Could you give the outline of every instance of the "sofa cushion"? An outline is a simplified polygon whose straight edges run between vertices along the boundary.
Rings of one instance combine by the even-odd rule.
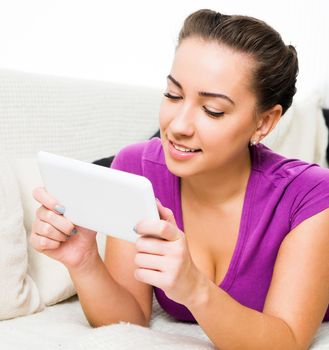
[[[326,150],[328,142],[328,130],[326,126],[321,105],[321,96],[316,92],[296,99],[286,113],[281,119],[273,131],[264,139],[263,143],[275,151],[289,158],[297,158],[312,163],[316,163],[324,167],[328,166],[326,158]]]
[[[0,140],[0,152],[16,158],[22,158],[33,157],[41,150],[91,162],[96,159],[115,153],[126,144],[146,139],[157,129],[159,108],[162,95],[160,89],[138,86],[139,87],[110,82],[83,80],[4,70],[0,70],[0,113],[1,117]]]
[[[23,223],[23,211],[21,203],[20,193],[13,169],[10,165],[10,161],[5,157],[0,157],[0,256],[0,318],[1,320],[33,313],[41,310],[45,307],[40,297],[36,284],[28,273],[28,259],[26,233]]]
[[[76,292],[71,281],[69,274],[64,266],[60,263],[37,251],[28,244],[29,272],[37,286],[43,303],[47,305],[51,305],[74,295]],[[37,164],[36,159],[31,158],[25,159],[12,159],[12,163],[16,176],[18,182],[22,200],[22,204],[24,211],[24,224],[27,234],[27,241],[31,232],[32,224],[35,217],[35,212],[40,205],[32,196],[32,192],[34,188],[43,185]]]

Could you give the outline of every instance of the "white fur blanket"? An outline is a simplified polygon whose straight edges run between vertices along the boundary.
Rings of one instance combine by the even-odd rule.
[[[88,350],[123,349],[132,350],[141,349],[145,350],[164,349],[176,350],[181,349],[195,349],[206,350],[215,348],[201,328],[196,324],[192,324],[177,322],[164,313],[155,300],[150,329],[130,324],[123,323],[97,328],[92,328],[88,325],[78,300],[74,297],[69,300],[47,308],[42,312],[31,315],[0,322],[1,350],[15,350],[19,349],[30,350],[44,349],[51,350]],[[312,350],[329,350],[329,323],[324,323],[320,328],[311,347]]]

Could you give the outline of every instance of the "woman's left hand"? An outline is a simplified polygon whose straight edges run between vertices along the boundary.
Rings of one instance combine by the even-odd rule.
[[[185,235],[177,226],[173,213],[169,208],[165,208],[157,199],[157,204],[160,217],[158,221],[143,220],[138,223],[135,228],[137,232],[141,237],[136,241],[136,252],[135,262],[138,268],[135,271],[135,278],[140,281],[162,289],[169,298],[179,303],[186,305],[192,299],[196,297],[199,283],[204,277],[194,264],[189,252],[186,240]]]

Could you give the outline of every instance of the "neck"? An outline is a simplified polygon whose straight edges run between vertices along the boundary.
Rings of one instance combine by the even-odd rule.
[[[247,148],[247,152],[241,155],[240,159],[237,159],[226,166],[211,172],[204,174],[196,175],[185,178],[181,178],[181,190],[185,192],[186,197],[199,205],[215,208],[220,208],[223,204],[242,196],[244,196],[251,170],[251,161],[249,151]]]

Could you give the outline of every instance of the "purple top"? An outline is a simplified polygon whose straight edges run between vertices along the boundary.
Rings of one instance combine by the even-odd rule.
[[[318,166],[294,159],[288,159],[272,151],[264,145],[260,144],[250,148],[251,160],[251,171],[245,195],[238,238],[228,270],[219,287],[240,303],[255,310],[262,311],[270,284],[273,270],[279,248],[286,235],[301,222],[329,207],[329,170]],[[147,177],[152,183],[155,195],[161,202],[165,206],[173,211],[178,227],[184,232],[182,216],[180,185],[180,178],[169,172],[166,164],[161,142],[159,138],[154,138],[150,140],[127,146],[121,150],[112,163],[112,167],[121,170]],[[169,299],[161,289],[155,288],[155,294],[159,303],[165,311],[179,320],[196,322],[193,316],[186,307]],[[329,307],[323,320],[329,322]]]

